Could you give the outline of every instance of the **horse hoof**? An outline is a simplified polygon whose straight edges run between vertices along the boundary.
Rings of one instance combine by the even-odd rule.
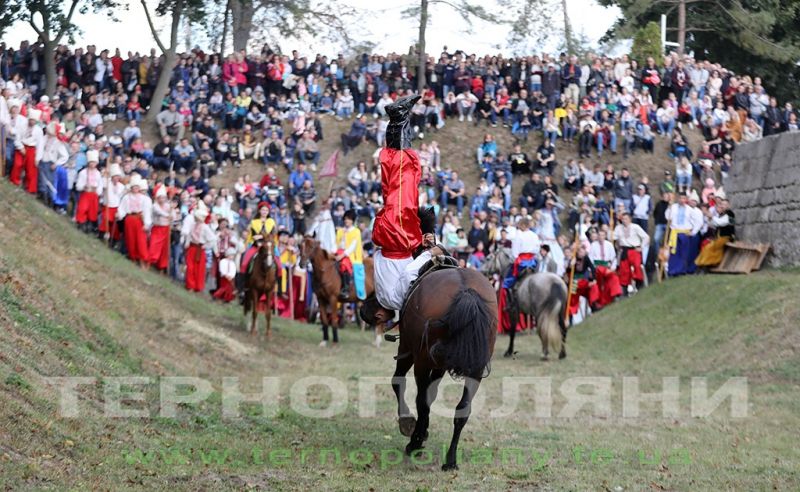
[[[455,463],[446,463],[441,467],[442,471],[455,471],[459,469],[458,465]]]
[[[413,453],[418,450],[424,449],[424,446],[422,445],[422,441],[417,442],[413,437],[412,439],[406,447],[405,452],[407,456],[412,456]]]
[[[399,418],[398,422],[400,431],[402,435],[406,437],[410,437],[413,433],[414,429],[416,425],[416,421],[415,417],[411,416],[404,416]]]
[[[514,356],[512,351],[507,351],[504,353],[504,357],[507,358]]]
[[[559,360],[566,358],[567,355],[565,351],[563,350],[562,350],[559,355]]]

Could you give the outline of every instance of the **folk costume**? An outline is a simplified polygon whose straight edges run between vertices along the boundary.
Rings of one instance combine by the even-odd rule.
[[[613,302],[614,299],[622,295],[622,290],[620,285],[620,281],[616,273],[617,261],[616,252],[611,241],[599,239],[590,243],[588,255],[594,267],[594,275],[599,295],[595,303],[591,304],[592,309],[599,309]]]
[[[236,249],[231,247],[226,250],[224,258],[219,263],[219,285],[213,294],[213,298],[226,302],[230,302],[235,299],[235,293],[234,282],[237,271],[234,259],[236,253]]]
[[[63,208],[66,204],[66,200],[59,200],[57,184],[57,169],[62,168],[69,161],[69,154],[66,146],[63,140],[64,136],[59,133],[60,129],[59,125],[52,121],[47,127],[41,161],[39,163],[39,173],[38,182],[39,192],[47,205],[57,205]],[[62,176],[66,176],[65,170]],[[62,185],[63,188],[67,187]]]
[[[672,277],[694,272],[696,266],[694,262],[698,253],[699,240],[697,236],[703,225],[702,214],[697,210],[686,203],[688,197],[685,195],[681,197],[681,203],[672,204],[667,210],[666,215],[670,229],[668,241],[670,252],[667,271],[668,275]]]
[[[535,271],[537,264],[536,255],[541,245],[540,237],[533,231],[522,226],[511,240],[511,254],[515,259],[504,279],[499,293],[498,304],[499,320],[498,333],[509,332],[511,325],[511,320],[508,313],[509,302],[515,302],[510,293],[517,280],[523,271],[527,269]],[[528,328],[527,317],[520,313],[516,326],[518,332]]]
[[[419,210],[419,197],[418,193],[421,171],[418,154],[411,147],[410,109],[421,96],[415,95],[401,98],[385,107],[390,120],[386,133],[386,146],[378,153],[381,169],[381,184],[384,206],[377,214],[373,224],[372,241],[378,248],[373,257],[374,261],[375,292],[377,301],[383,308],[399,312],[411,283],[417,278],[419,269],[431,258],[430,252],[423,252],[414,259],[414,254],[422,244],[423,233]]]
[[[626,289],[635,280],[637,287],[641,286],[644,280],[642,252],[646,250],[649,246],[649,237],[645,231],[637,224],[631,222],[628,226],[621,223],[615,227],[614,234],[614,238],[620,249],[620,258],[618,272],[619,282]]]
[[[583,256],[576,259],[573,281],[570,287],[572,292],[570,299],[569,311],[571,316],[577,314],[580,304],[580,297],[586,298],[590,306],[596,306],[600,298],[600,290],[595,279],[596,268],[588,256]]]
[[[146,232],[150,229],[152,221],[152,200],[145,192],[148,186],[147,181],[135,173],[128,184],[128,192],[121,198],[117,213],[117,220],[124,220],[124,238],[129,258],[134,261],[147,262],[149,253]]]
[[[266,208],[267,212],[267,217],[263,218],[259,216],[251,220],[247,241],[247,249],[242,258],[241,273],[247,274],[249,270],[249,263],[259,250],[257,242],[273,237],[274,254],[278,269],[278,275],[281,275],[282,267],[278,256],[277,243],[274,239],[277,229],[275,221],[268,215],[270,207],[268,202],[263,201],[258,204],[259,215],[262,209]]]
[[[205,289],[206,266],[207,261],[206,249],[211,248],[215,255],[217,251],[217,238],[215,233],[205,221],[209,213],[206,207],[199,202],[192,214],[186,216],[181,231],[182,243],[185,249],[186,272],[185,283],[187,290],[201,292]]]
[[[36,194],[38,190],[38,172],[37,163],[41,160],[44,148],[44,138],[43,129],[39,126],[41,111],[34,109],[28,109],[28,124],[24,129],[18,128],[15,132],[15,149],[13,165],[10,176],[10,181],[17,186],[22,185],[22,173],[25,173],[25,190],[32,194]]]
[[[152,210],[152,224],[148,253],[148,259],[150,264],[159,270],[166,270],[169,264],[169,252],[170,234],[172,214],[171,205],[167,197],[166,187],[163,185],[157,185],[155,192],[155,197],[156,201],[153,205]]]
[[[88,232],[88,227],[95,228],[96,226],[99,212],[99,199],[102,194],[104,184],[101,172],[96,168],[99,160],[99,152],[95,150],[91,150],[87,152],[87,166],[78,172],[76,183],[76,190],[80,193],[75,216],[75,220],[79,227]]]
[[[725,244],[733,240],[735,236],[735,213],[727,208],[725,211],[718,214],[710,219],[710,226],[715,229],[715,238],[705,245],[696,259],[695,264],[699,267],[712,267],[720,264],[723,257]]]
[[[347,299],[350,294],[350,287],[353,281],[354,273],[354,267],[360,265],[363,269],[363,250],[361,238],[361,230],[354,225],[356,218],[354,210],[349,210],[345,213],[344,217],[350,221],[351,225],[338,229],[336,233],[337,257],[343,255],[338,264],[339,271],[342,283],[342,289],[339,295],[341,299]]]
[[[102,196],[103,204],[101,217],[99,225],[99,230],[105,234],[109,235],[111,240],[115,242],[119,241],[121,232],[116,219],[117,210],[125,190],[125,185],[121,180],[124,174],[119,164],[110,164],[108,171],[109,177],[107,183],[107,188]]]

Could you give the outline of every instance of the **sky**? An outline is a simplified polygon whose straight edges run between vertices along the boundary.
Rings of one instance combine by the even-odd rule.
[[[444,6],[433,6],[431,12],[431,22],[427,31],[427,53],[437,54],[442,47],[447,45],[451,52],[456,49],[479,54],[509,53],[506,41],[507,27],[491,25],[478,21],[474,23],[470,33],[460,17]],[[113,22],[103,15],[89,14],[84,15],[76,14],[75,22],[82,31],[76,38],[77,45],[93,44],[103,48],[120,48],[124,56],[127,51],[147,52],[156,46],[148,29],[143,8],[138,1],[130,0],[129,11],[117,13],[121,22]],[[406,52],[417,36],[418,23],[400,18],[400,12],[414,1],[385,0],[379,3],[374,0],[343,0],[362,14],[364,21],[359,23],[364,38],[376,42],[378,52]],[[573,29],[577,33],[582,33],[595,44],[620,15],[618,9],[599,6],[595,0],[568,0],[567,4]],[[328,42],[305,39],[285,43],[284,50],[297,49],[308,54],[319,52],[330,55],[341,48]],[[7,45],[16,46],[24,39],[35,39],[35,32],[25,23],[19,23],[10,28],[3,38]],[[207,49],[205,37],[195,32],[190,42]],[[167,21],[156,18],[156,28],[161,29],[167,28]],[[491,11],[495,0],[484,0],[479,3]],[[556,45],[542,47],[548,51],[555,51]],[[183,47],[186,36],[182,36],[180,51]],[[148,5],[154,5],[158,2],[149,0]]]

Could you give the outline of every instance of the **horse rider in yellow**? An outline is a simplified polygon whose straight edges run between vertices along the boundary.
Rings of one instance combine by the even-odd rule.
[[[340,294],[340,299],[347,299],[350,295],[350,287],[352,283],[354,270],[352,265],[363,265],[363,251],[361,233],[360,229],[354,225],[356,217],[354,211],[348,210],[344,215],[344,228],[337,229],[336,238],[337,250],[335,258],[338,263],[342,282],[342,288]]]
[[[246,279],[249,272],[249,263],[256,254],[262,241],[271,241],[274,248],[274,254],[278,269],[277,270],[279,276],[281,275],[282,267],[277,251],[277,245],[275,240],[277,229],[275,221],[269,216],[270,212],[270,206],[268,202],[263,201],[258,204],[258,216],[252,219],[250,225],[247,240],[247,249],[242,257],[242,262],[240,271]]]

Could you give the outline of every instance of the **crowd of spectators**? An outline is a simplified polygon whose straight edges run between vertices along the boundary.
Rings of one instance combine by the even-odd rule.
[[[197,48],[180,55],[163,100],[152,100],[165,61],[152,51],[148,54],[60,46],[56,52],[57,90],[46,96],[43,43],[23,43],[16,49],[0,45],[0,117],[7,173],[16,184],[24,172],[28,190],[63,214],[75,215],[81,189],[76,188],[79,172],[87,166],[87,154],[96,150],[104,177],[116,163],[126,183],[134,173],[148,182],[150,191],[164,185],[176,214],[170,227],[179,232],[183,218],[202,201],[211,212],[210,225],[219,236],[235,237],[239,255],[247,244],[248,226],[264,201],[285,238],[281,246],[294,252],[296,239],[312,229],[312,220],[327,206],[338,227],[349,209],[363,219],[364,247],[370,252],[369,222],[382,207],[377,156],[386,131],[385,105],[416,87],[417,63],[414,56],[365,54],[354,58],[279,54],[267,47],[255,53],[208,54]],[[497,246],[511,246],[518,222],[525,217],[542,243],[550,246],[561,274],[568,270],[575,245],[585,243],[587,253],[601,232],[614,242],[614,226],[626,213],[660,245],[667,222],[663,210],[673,199],[672,193],[696,191],[706,219],[703,231],[712,236],[715,197],[720,195],[737,146],[775,133],[798,131],[797,113],[789,102],[779,105],[756,76],[735,74],[713,62],[670,54],[661,59],[636,60],[591,54],[584,60],[567,54],[520,57],[479,56],[445,50],[437,57],[430,57],[425,69],[426,87],[411,116],[422,168],[420,202],[437,208],[441,240],[467,266],[478,267]],[[350,130],[340,136],[343,161],[354,148],[371,141],[377,149],[370,160],[352,163],[343,187],[320,193],[314,175],[320,162],[325,117],[351,121]],[[489,131],[475,149],[475,162],[452,162],[441,150],[435,135],[447,125],[476,125]],[[633,163],[639,153],[662,152],[664,182],[651,183],[645,175],[632,176],[627,166],[604,164],[603,156],[618,154]],[[175,278],[181,277],[183,256],[176,239],[169,270]],[[244,161],[262,162],[261,176],[240,175],[237,169]],[[469,190],[460,176],[472,167],[477,169],[481,181]],[[492,133],[503,131],[514,137],[511,148],[500,149]],[[145,114],[154,104],[158,110],[153,129],[142,129]],[[211,187],[210,177],[236,175],[229,186]],[[513,182],[524,180],[521,194],[512,197]],[[91,227],[107,235],[100,218]],[[26,147],[36,148],[35,158],[23,156]]]

